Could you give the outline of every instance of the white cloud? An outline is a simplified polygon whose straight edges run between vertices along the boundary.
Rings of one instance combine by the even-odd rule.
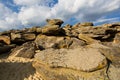
[[[48,4],[52,5],[52,3],[56,2],[53,0],[14,0],[14,3],[18,5],[25,6],[40,5],[43,6],[43,5],[48,6],[50,5]]]
[[[98,24],[107,23],[111,23],[120,21],[120,17],[116,17],[114,18],[102,18],[95,21],[94,24]]]
[[[45,19],[49,17],[50,15],[49,16],[50,8],[49,7],[35,6],[30,6],[32,7],[28,7],[21,9],[20,13],[18,15],[18,19],[21,20],[23,26],[24,25],[39,25],[43,23],[44,21],[45,23]]]
[[[86,0],[58,0],[58,2],[59,3],[55,4],[55,0],[13,0],[16,5],[20,7],[20,9],[18,13],[13,12],[13,11],[1,4],[0,5],[0,13],[1,11],[0,18],[0,22],[3,22],[1,23],[0,24],[1,28],[3,28],[3,26],[6,26],[6,28],[11,27],[13,27],[13,23],[16,26],[20,25],[25,26],[27,26],[40,25],[45,23],[46,18],[59,18],[67,22],[72,20],[70,19],[74,18],[75,20],[73,21],[81,21],[79,22],[88,21],[92,21],[97,23],[97,21],[99,22],[102,17],[104,23],[105,21],[106,23],[105,19],[108,20],[109,22],[108,18],[106,19],[107,15],[112,16],[114,14],[119,14],[120,16],[120,0]],[[73,22],[68,22],[71,23]],[[114,16],[113,17],[114,19]]]
[[[15,28],[17,28],[17,26],[20,26],[20,22],[17,17],[17,13],[13,12],[11,11],[13,10],[11,10],[3,5],[3,4],[0,3],[0,13],[1,11],[0,16],[0,30],[5,30]]]

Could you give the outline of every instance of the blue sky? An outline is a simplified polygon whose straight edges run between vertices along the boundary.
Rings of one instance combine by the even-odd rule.
[[[4,30],[15,29],[19,29],[27,27],[38,26],[36,25],[40,26],[46,24],[45,21],[48,18],[58,18],[63,20],[64,22],[64,24],[71,24],[71,25],[75,24],[79,22],[94,22],[95,25],[99,25],[105,23],[107,23],[120,22],[120,0],[83,0],[0,0],[0,31]]]

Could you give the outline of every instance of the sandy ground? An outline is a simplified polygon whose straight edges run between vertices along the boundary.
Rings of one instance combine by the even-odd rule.
[[[13,57],[15,58],[1,59],[0,60],[0,80],[44,80],[42,79],[41,78],[39,74],[38,74],[32,66],[32,60],[23,58],[17,58]]]

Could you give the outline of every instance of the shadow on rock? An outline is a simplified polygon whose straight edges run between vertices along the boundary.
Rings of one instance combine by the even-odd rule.
[[[32,67],[31,63],[32,64],[31,62],[24,63],[20,62],[12,62],[14,63],[8,62],[3,62],[5,61],[1,62],[0,63],[0,80],[27,80],[25,79],[29,80],[33,80],[31,79],[27,79],[32,75],[34,75],[35,71],[36,70]]]

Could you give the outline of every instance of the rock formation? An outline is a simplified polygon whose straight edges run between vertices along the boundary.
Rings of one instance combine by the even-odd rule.
[[[20,30],[12,30],[1,32],[0,33],[0,80],[120,80],[120,45],[120,23],[105,24],[98,26],[94,26],[94,24],[90,22],[80,23],[78,23],[74,25],[70,25],[68,24],[63,27],[60,26],[63,24],[63,21],[59,19],[46,19],[47,23],[46,25],[41,27],[39,26],[35,26],[31,28],[27,28]]]

